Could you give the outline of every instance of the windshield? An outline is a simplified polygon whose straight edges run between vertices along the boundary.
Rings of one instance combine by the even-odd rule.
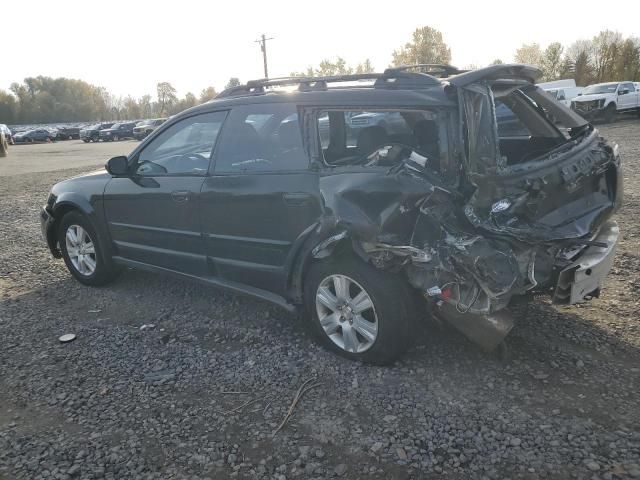
[[[113,129],[117,129],[121,127],[121,124],[115,123],[117,124],[114,124],[110,127],[109,128]]]
[[[556,89],[552,90],[546,90],[547,93],[554,98],[557,98],[558,94],[558,90],[554,90]]]
[[[614,93],[618,87],[618,83],[611,83],[609,84],[605,84],[593,85],[586,87],[584,91],[583,90],[583,95],[595,94]]]

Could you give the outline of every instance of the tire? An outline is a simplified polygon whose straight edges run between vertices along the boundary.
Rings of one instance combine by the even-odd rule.
[[[84,144],[85,143],[89,143],[91,141],[88,139],[83,139]]]
[[[93,227],[85,215],[77,211],[70,211],[62,217],[58,231],[58,240],[65,264],[70,272],[80,283],[90,286],[101,286],[110,282],[117,276],[117,270],[111,261],[105,262],[102,255],[103,251],[102,244]],[[79,241],[75,245],[83,245],[77,250],[87,252],[83,255],[75,256],[73,250],[70,257],[69,248],[74,248],[73,236]],[[92,250],[88,249],[87,238],[93,246]],[[67,239],[70,229],[72,233]]]
[[[604,114],[604,119],[606,123],[612,123],[615,121],[616,111],[616,106],[614,103],[610,103],[605,109]]]
[[[349,359],[380,365],[390,364],[408,349],[410,326],[412,322],[414,305],[408,284],[401,276],[392,273],[382,271],[355,257],[344,256],[312,264],[305,279],[304,293],[306,324],[310,332],[324,347]],[[341,291],[344,291],[346,281],[347,296],[336,292],[336,285],[342,285]],[[357,300],[363,291],[368,298]],[[341,297],[350,299],[347,306]],[[335,331],[330,335],[324,328]],[[325,327],[322,326],[320,318],[324,320]],[[335,308],[336,303],[344,305]]]

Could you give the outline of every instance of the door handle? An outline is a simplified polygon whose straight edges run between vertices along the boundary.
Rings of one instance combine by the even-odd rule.
[[[312,197],[310,194],[304,193],[284,193],[283,196],[284,203],[290,206],[296,206],[298,207],[303,206],[309,203]]]
[[[185,202],[189,200],[191,191],[172,191],[171,194],[172,200],[176,202]]]

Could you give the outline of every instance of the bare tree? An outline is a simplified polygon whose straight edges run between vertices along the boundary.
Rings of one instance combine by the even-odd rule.
[[[621,48],[622,40],[622,35],[618,32],[614,32],[609,30],[602,31],[593,38],[592,62],[594,69],[595,81],[600,82],[614,80],[614,67],[616,62],[616,58]]]

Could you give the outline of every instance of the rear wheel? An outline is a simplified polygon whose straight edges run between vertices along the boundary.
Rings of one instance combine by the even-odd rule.
[[[616,111],[616,106],[614,103],[610,103],[605,109],[604,116],[605,122],[610,123],[611,123],[615,121]]]
[[[70,272],[77,280],[86,285],[95,286],[103,285],[113,280],[117,272],[112,262],[103,259],[101,242],[89,220],[82,214],[75,210],[64,215],[60,223],[58,234],[58,240],[65,263]]]
[[[327,348],[347,358],[377,364],[387,364],[392,362],[402,354],[408,346],[413,304],[408,285],[400,276],[388,272],[384,272],[356,258],[342,258],[313,264],[310,268],[305,283],[305,304],[308,320],[308,325],[313,335]]]

